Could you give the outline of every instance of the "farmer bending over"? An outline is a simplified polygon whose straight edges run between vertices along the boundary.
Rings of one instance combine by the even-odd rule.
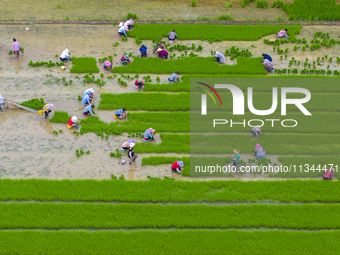
[[[131,63],[129,57],[130,56],[126,54],[123,56],[122,57],[120,61],[123,65],[125,65],[129,63]]]
[[[150,142],[154,141],[154,137],[153,135],[155,131],[154,129],[150,128],[146,130],[143,136],[143,141],[146,142],[150,141]]]
[[[134,22],[133,19],[131,19],[127,21],[124,23],[124,28],[127,28],[127,30],[131,30],[133,27]]]
[[[18,59],[19,57],[20,47],[21,47],[19,43],[19,41],[18,43],[14,37],[12,46],[11,51],[13,51],[17,56]]]
[[[88,95],[92,97],[93,97],[94,93],[94,89],[92,88],[90,88],[86,90],[85,89],[84,96]]]
[[[254,127],[253,127],[251,131],[253,135],[254,134],[257,138],[259,134],[262,134],[261,130],[261,126],[256,126]]]
[[[89,112],[93,117],[94,115],[93,110],[95,107],[96,106],[90,104],[88,105],[84,108],[83,113],[84,116],[88,116]]]
[[[179,72],[174,72],[176,73],[171,74],[168,79],[169,82],[172,83],[176,82],[177,80],[177,79]]]
[[[135,82],[135,85],[136,89],[140,90],[141,89],[143,88],[144,90],[144,84],[142,80],[141,79],[137,79]]]
[[[124,26],[123,26],[118,29],[118,33],[120,36],[124,36],[127,37],[127,36]]]
[[[225,56],[221,53],[220,52],[216,52],[214,56],[215,59],[216,57],[216,62],[220,63],[224,63],[226,60]]]
[[[162,60],[165,56],[165,59],[168,59],[168,52],[163,49],[160,51],[158,51],[158,58],[159,56]]]
[[[271,62],[272,62],[272,57],[270,55],[266,54],[262,54],[263,58],[262,61],[263,63],[266,59]]]
[[[283,29],[285,30],[281,30],[278,34],[278,37],[281,38],[286,38],[284,37],[288,38],[289,37],[286,32],[289,30],[287,29]]]
[[[134,149],[135,143],[130,143],[130,147],[128,151],[128,156],[130,160],[129,164],[132,164],[133,161],[135,161],[135,159],[139,156],[134,153]]]
[[[328,170],[324,173],[323,174],[322,176],[324,180],[329,180],[333,179],[334,174],[334,170],[336,169],[332,168]]]
[[[184,167],[184,165],[183,161],[175,161],[172,166],[172,168],[171,166],[172,171],[180,173],[182,172],[182,169],[180,168]]]
[[[127,108],[122,108],[124,109],[120,109],[116,111],[115,110],[114,118],[124,119],[124,115],[127,116],[126,109]]]
[[[270,72],[274,71],[274,67],[273,63],[266,59],[265,59],[263,63],[265,64],[265,69],[269,72]]]
[[[230,158],[233,160],[233,166],[236,167],[236,171],[238,169],[238,165],[240,158],[239,150],[237,149],[236,149],[233,151],[234,153],[233,157]]]
[[[90,94],[88,94],[84,96],[82,100],[82,106],[86,107],[86,106],[91,104],[92,99],[92,95]]]
[[[147,58],[148,52],[148,50],[146,46],[142,45],[139,49],[140,54],[141,52],[141,57],[145,56],[143,57]]]
[[[174,30],[168,34],[168,38],[170,43],[172,43],[177,37],[177,33],[176,35],[175,30]]]
[[[47,119],[49,114],[51,111],[51,110],[55,109],[55,106],[52,104],[45,104],[43,108],[43,111],[45,115],[45,119]]]
[[[73,116],[73,118],[72,116],[68,122],[68,129],[73,128],[71,127],[78,128],[77,121],[78,121],[78,117],[77,116]]]
[[[255,150],[255,154],[257,158],[264,158],[266,155],[266,151],[264,151],[262,146],[260,144],[256,143]]]
[[[134,143],[134,140],[129,140],[127,141],[122,144],[121,151],[125,151],[124,152],[128,151],[130,147],[130,143]]]
[[[112,70],[113,66],[111,62],[109,61],[105,61],[105,63],[103,65],[105,70],[110,71],[108,70]]]
[[[62,62],[66,62],[66,61],[71,59],[70,54],[69,56],[69,51],[70,50],[66,49],[61,53],[60,58],[60,59]]]

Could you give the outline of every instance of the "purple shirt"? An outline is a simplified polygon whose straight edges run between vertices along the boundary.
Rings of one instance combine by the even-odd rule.
[[[11,50],[15,51],[19,51],[20,46],[19,42],[15,41],[16,42],[13,42]]]

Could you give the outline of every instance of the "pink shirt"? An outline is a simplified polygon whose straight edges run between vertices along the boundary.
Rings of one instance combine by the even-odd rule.
[[[286,31],[285,30],[281,30],[278,34],[279,37],[283,35],[286,35]]]
[[[15,51],[19,51],[20,46],[19,42],[15,41],[14,43],[13,41],[12,48],[11,50]]]
[[[262,156],[265,155],[264,152],[263,147],[259,147],[261,148],[255,148],[255,154],[256,152],[258,156]]]
[[[327,170],[323,175],[323,177],[328,179],[332,177],[333,177],[333,171],[332,173],[331,169]]]

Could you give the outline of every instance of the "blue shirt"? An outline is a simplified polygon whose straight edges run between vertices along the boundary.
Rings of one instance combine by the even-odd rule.
[[[82,104],[86,105],[84,104],[88,103],[90,104],[90,99],[89,95],[85,95],[82,100]]]
[[[143,53],[146,53],[147,52],[147,48],[145,45],[144,48],[140,47],[139,51]]]
[[[267,55],[262,58],[264,59],[268,59],[271,63],[272,61],[272,60],[271,56]]]
[[[126,37],[127,35],[123,26],[120,28],[119,27],[118,33],[123,33]]]
[[[153,139],[153,137],[150,131],[148,130],[146,130],[144,134],[144,138],[149,139]]]
[[[120,109],[116,111],[115,114],[118,118],[118,116],[123,116],[123,109]]]
[[[90,104],[84,108],[83,113],[85,113],[90,112],[93,117],[94,115],[92,109],[92,105]]]

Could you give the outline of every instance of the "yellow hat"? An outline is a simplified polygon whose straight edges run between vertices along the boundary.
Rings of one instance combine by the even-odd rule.
[[[233,152],[236,154],[239,154],[239,150],[237,149],[236,148]]]

